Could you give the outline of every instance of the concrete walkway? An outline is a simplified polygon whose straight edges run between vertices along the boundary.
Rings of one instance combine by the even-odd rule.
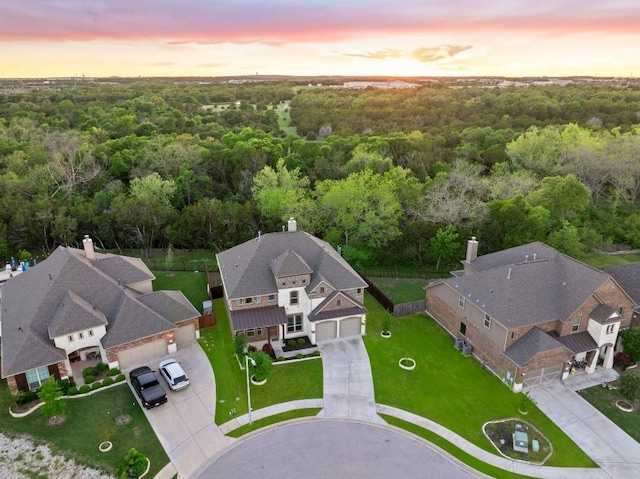
[[[345,418],[377,423],[383,423],[382,419],[377,415],[372,375],[369,358],[361,336],[356,338],[335,340],[324,342],[318,344],[323,362],[323,391],[324,407],[317,417],[330,418]]]
[[[640,477],[640,445],[631,437],[574,391],[611,381],[616,378],[615,370],[599,370],[592,374],[567,378],[564,382],[558,380],[530,391],[539,408],[555,423],[612,478],[633,478]]]

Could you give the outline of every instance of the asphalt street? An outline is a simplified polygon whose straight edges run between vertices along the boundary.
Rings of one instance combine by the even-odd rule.
[[[405,479],[476,479],[480,476],[452,461],[421,439],[383,426],[345,420],[321,419],[313,419],[302,422],[289,423],[257,432],[238,441],[221,455],[210,459],[191,477],[207,478],[258,477],[262,479],[280,479],[293,478],[318,479],[365,478],[370,479],[395,477]]]

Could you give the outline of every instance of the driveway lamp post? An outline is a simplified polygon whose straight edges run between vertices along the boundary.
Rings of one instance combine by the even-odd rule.
[[[245,357],[245,363],[247,387],[248,406],[249,422],[250,426],[252,423],[252,416],[251,412],[252,410],[251,403],[250,386],[249,365],[249,361],[254,368],[257,365],[253,358],[250,358],[248,354]]]

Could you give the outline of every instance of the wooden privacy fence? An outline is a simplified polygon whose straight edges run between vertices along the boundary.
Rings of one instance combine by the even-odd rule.
[[[359,273],[362,278],[368,283],[368,291],[384,309],[391,313],[395,317],[400,317],[422,312],[425,312],[426,306],[426,300],[424,299],[414,301],[405,303],[395,304],[374,284],[363,274]]]

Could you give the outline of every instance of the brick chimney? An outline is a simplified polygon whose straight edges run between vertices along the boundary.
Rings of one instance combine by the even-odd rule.
[[[292,217],[290,217],[290,219],[288,221],[288,231],[291,232],[297,231],[297,224],[296,220]]]
[[[478,244],[477,240],[476,242],[476,237],[471,237],[471,238],[468,242],[467,246],[466,261],[467,263],[471,263],[473,261],[477,258]]]
[[[96,258],[93,244],[92,239],[88,236],[90,235],[85,235],[83,241],[83,245],[86,257],[91,260],[93,260]]]

